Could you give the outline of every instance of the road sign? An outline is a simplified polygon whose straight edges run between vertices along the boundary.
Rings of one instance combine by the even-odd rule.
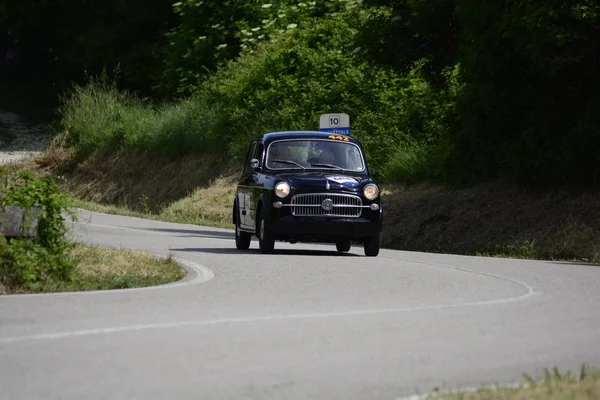
[[[324,114],[320,116],[320,131],[341,134],[350,136],[350,119],[348,114],[344,113],[336,113],[334,114]]]

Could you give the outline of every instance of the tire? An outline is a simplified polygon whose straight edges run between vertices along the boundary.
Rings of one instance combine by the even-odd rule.
[[[236,248],[239,250],[248,250],[250,246],[251,240],[251,234],[248,233],[240,230],[239,225],[236,221],[235,228],[235,238]]]
[[[274,248],[275,240],[272,234],[266,228],[266,218],[264,212],[261,211],[259,217],[259,225],[257,231],[258,234],[259,248],[262,254],[269,254],[273,252]]]
[[[364,251],[366,256],[370,257],[374,257],[378,255],[379,254],[380,246],[380,233],[365,238],[364,245]]]
[[[351,241],[349,240],[340,240],[336,241],[336,248],[338,252],[348,252],[351,248]]]

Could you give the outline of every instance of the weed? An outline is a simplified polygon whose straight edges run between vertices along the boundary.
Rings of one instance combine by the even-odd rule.
[[[483,388],[473,391],[457,391],[452,393],[431,395],[430,398],[449,400],[491,400],[495,399],[516,400],[538,399],[553,400],[569,400],[573,399],[588,400],[595,400],[600,398],[600,370],[589,370],[583,364],[580,371],[574,374],[569,371],[561,372],[558,368],[544,369],[542,377],[537,378],[524,374],[525,383],[517,387],[505,387]]]

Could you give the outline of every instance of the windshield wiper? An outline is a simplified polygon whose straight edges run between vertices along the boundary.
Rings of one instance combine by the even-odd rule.
[[[330,164],[318,163],[311,163],[311,166],[323,167],[332,168],[338,169],[342,171],[346,171],[345,169],[335,165]]]
[[[287,160],[276,159],[272,160],[269,161],[273,162],[276,162],[286,164],[295,165],[303,169],[303,170],[307,169],[305,167],[293,161]]]

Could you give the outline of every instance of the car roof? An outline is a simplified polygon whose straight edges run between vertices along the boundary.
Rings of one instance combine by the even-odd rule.
[[[272,132],[263,134],[256,137],[255,139],[259,139],[263,141],[265,145],[277,140],[290,139],[325,139],[332,135],[339,136],[339,134],[329,132],[317,131],[281,131],[277,132]],[[356,144],[360,146],[360,143],[354,138],[345,134],[340,136],[348,137],[349,141]]]

